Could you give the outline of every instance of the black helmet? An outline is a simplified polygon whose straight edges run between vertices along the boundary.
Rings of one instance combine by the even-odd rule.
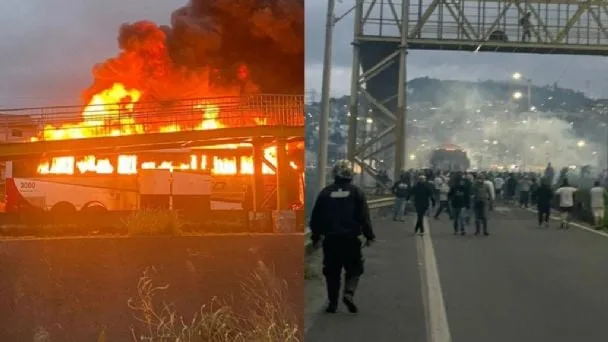
[[[352,180],[354,172],[353,167],[351,162],[347,160],[340,160],[333,166],[332,173],[333,177],[341,179]]]

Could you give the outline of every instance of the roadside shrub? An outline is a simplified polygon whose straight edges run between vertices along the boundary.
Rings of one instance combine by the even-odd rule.
[[[132,213],[122,220],[122,224],[130,236],[131,235],[178,235],[181,233],[183,224],[177,212],[173,211],[157,209],[143,209]]]

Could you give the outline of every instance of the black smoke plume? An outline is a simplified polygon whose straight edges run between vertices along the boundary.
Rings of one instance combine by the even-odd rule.
[[[150,21],[141,21],[123,24],[119,29],[118,42],[119,54],[93,67],[94,82],[82,95],[87,102],[94,94],[119,82],[130,88],[140,89],[143,95],[142,100],[167,101],[175,99],[208,96],[235,95],[244,92],[303,94],[304,86],[304,9],[303,0],[192,0],[185,6],[177,9],[171,15],[171,25],[160,26]]]

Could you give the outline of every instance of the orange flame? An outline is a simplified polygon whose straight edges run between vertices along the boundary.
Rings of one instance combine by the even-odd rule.
[[[208,171],[212,174],[219,175],[232,175],[236,174],[247,175],[252,175],[254,172],[254,167],[253,158],[244,156],[240,158],[240,166],[235,157],[231,158],[213,157],[210,164],[206,155],[190,155],[190,163],[167,161],[163,161],[159,163],[147,161],[143,162],[139,165],[137,156],[133,155],[119,155],[116,160],[115,164],[110,158],[100,158],[90,155],[79,158],[72,156],[53,157],[49,162],[43,162],[38,165],[38,173],[44,175],[54,174],[58,175],[91,174],[109,174],[132,175],[137,174],[139,170],[179,170]],[[270,147],[265,150],[266,160],[276,168],[275,147]],[[276,172],[267,165],[263,165],[262,174],[272,175]],[[295,164],[291,163],[292,167],[296,169]]]
[[[146,128],[133,117],[135,106],[142,96],[141,92],[135,89],[127,89],[122,83],[115,83],[112,87],[95,94],[82,112],[82,121],[77,123],[64,124],[59,127],[55,127],[51,125],[46,125],[40,137],[34,137],[30,141],[39,141],[41,137],[45,140],[63,140],[110,136],[121,136],[154,132],[146,132]],[[200,123],[193,129],[198,130],[218,129],[226,127],[219,121],[220,111],[219,106],[209,103],[200,103],[193,108],[201,111]],[[178,122],[159,126],[155,131],[160,133],[179,132],[184,129]],[[258,124],[265,124],[267,119],[259,118],[254,121]]]
[[[112,87],[95,94],[82,113],[82,122],[66,124],[57,127],[47,125],[41,135],[44,140],[61,140],[108,136],[121,136],[146,133],[143,124],[137,123],[133,115],[135,106],[142,96],[141,92],[135,89],[127,89],[123,84],[115,83]],[[241,157],[237,163],[237,158],[224,158],[214,157],[208,161],[206,155],[191,155],[189,163],[177,163],[170,161],[164,161],[160,163],[150,162],[143,162],[138,166],[137,156],[131,155],[119,155],[114,165],[110,159],[88,156],[78,159],[73,156],[56,157],[47,162],[39,163],[38,174],[72,174],[76,172],[80,174],[90,173],[105,174],[136,174],[139,169],[194,170],[206,170],[214,174],[222,175],[239,174],[249,175],[254,173],[253,157]],[[200,110],[202,114],[199,122],[194,129],[201,130],[220,129],[227,126],[220,121],[220,107],[211,103],[201,103],[194,106],[194,109]],[[266,159],[273,167],[263,164],[262,173],[267,174],[274,174],[277,163],[276,154],[276,147],[265,148],[264,154]],[[178,122],[159,127],[156,132],[162,133],[179,132],[184,129]],[[238,149],[239,144],[220,145],[225,149]],[[267,124],[267,118],[256,118],[255,122],[259,125]],[[40,138],[33,138],[32,141],[36,141]],[[291,163],[294,170],[296,164]],[[187,129],[192,129],[190,124]]]

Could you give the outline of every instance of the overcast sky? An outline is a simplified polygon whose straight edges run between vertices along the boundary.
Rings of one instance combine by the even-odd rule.
[[[80,94],[91,82],[90,70],[92,66],[117,52],[116,40],[118,28],[122,23],[148,19],[164,24],[168,23],[171,12],[187,2],[187,0],[108,0],[104,1],[48,0],[31,0],[27,1],[0,1],[0,108],[60,104],[74,104],[80,102]],[[575,57],[563,56],[479,54],[463,53],[411,51],[409,55],[408,74],[410,78],[428,75],[434,77],[475,80],[488,78],[506,79],[512,71],[520,71],[530,76],[537,84],[550,84],[557,81],[562,85],[585,91],[594,96],[608,96],[608,59],[597,57]],[[320,91],[322,63],[326,0],[306,0],[306,34],[306,58],[307,88]],[[333,94],[344,94],[348,92],[350,75],[352,28],[352,17],[348,16],[336,26],[334,45]],[[351,4],[352,0],[343,0],[343,4],[338,4],[337,12],[341,13]]]
[[[583,91],[593,97],[608,97],[608,57],[586,57],[512,54],[482,53],[466,53],[411,50],[408,56],[408,79],[424,76],[446,79],[470,80],[489,79],[508,79],[513,72],[522,72],[539,85],[552,84],[557,81],[559,85]],[[320,94],[321,85],[325,24],[327,0],[306,0],[306,90],[314,89]],[[353,39],[353,16],[351,14],[337,24],[334,33],[332,83],[332,94],[341,95],[349,92],[352,52],[351,43]],[[345,0],[337,4],[336,15],[343,13],[355,2],[351,0]]]
[[[118,28],[122,23],[148,19],[165,24],[169,22],[170,15],[173,10],[187,3],[187,0],[116,0],[94,1],[62,0],[30,0],[26,1],[0,1],[0,108],[60,104],[79,104],[81,91],[90,85],[92,79],[90,71],[94,64],[116,54]]]

